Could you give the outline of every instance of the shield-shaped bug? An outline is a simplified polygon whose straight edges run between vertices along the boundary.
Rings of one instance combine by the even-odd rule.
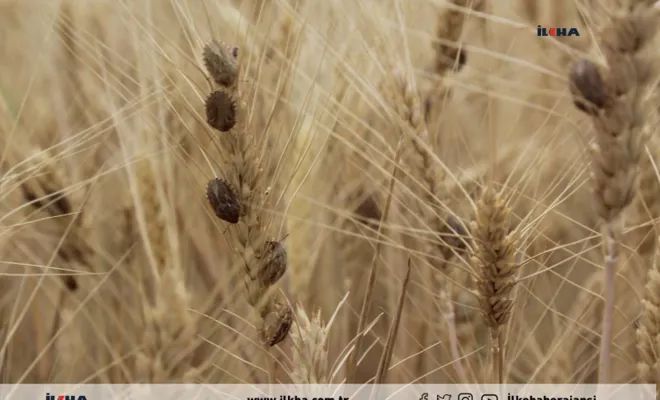
[[[280,242],[272,241],[266,241],[264,248],[263,261],[260,269],[258,272],[258,278],[264,285],[269,286],[277,282],[284,274],[287,268],[287,253],[285,247]]]
[[[380,207],[376,201],[373,196],[369,195],[363,199],[355,210],[356,218],[359,222],[370,225],[373,228],[377,228],[379,224],[382,215]]]
[[[574,97],[574,102],[577,108],[584,112],[592,115],[596,114],[598,109],[605,107],[609,99],[609,94],[607,88],[597,67],[592,62],[585,60],[581,60],[574,65],[569,73],[570,89]]]
[[[205,46],[202,54],[205,66],[215,83],[221,86],[230,87],[236,83],[238,74],[238,67],[237,63],[238,51],[237,47],[231,48],[225,44],[217,40],[213,40]]]
[[[270,347],[272,347],[283,341],[289,333],[293,322],[293,314],[291,308],[287,305],[278,305],[278,307],[264,319],[260,332],[263,342]]]
[[[236,123],[237,105],[230,95],[222,90],[218,90],[210,94],[206,101],[205,106],[206,115],[208,124],[215,129],[222,132],[226,132],[233,128]]]
[[[207,198],[217,217],[229,223],[235,224],[239,221],[240,209],[240,203],[233,189],[230,184],[223,180],[218,178],[214,178],[207,184]]]

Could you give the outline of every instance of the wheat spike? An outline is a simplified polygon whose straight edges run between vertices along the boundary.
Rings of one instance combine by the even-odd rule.
[[[581,61],[574,66],[569,77],[572,91],[579,108],[591,115],[594,143],[591,148],[592,164],[592,179],[596,212],[605,224],[603,238],[607,248],[605,263],[606,299],[603,322],[603,335],[600,358],[600,383],[610,380],[610,356],[612,337],[612,322],[614,310],[614,279],[618,256],[622,222],[620,216],[633,200],[635,191],[638,165],[648,135],[645,126],[649,121],[651,106],[644,101],[649,83],[653,82],[653,70],[648,53],[644,51],[646,46],[653,38],[657,29],[658,12],[641,3],[620,16],[615,16],[607,27],[600,33],[600,44],[609,68],[604,79],[599,69],[588,61]]]
[[[510,232],[510,210],[504,197],[488,188],[483,193],[477,207],[475,219],[471,227],[471,232],[473,243],[473,248],[471,259],[478,277],[476,285],[480,306],[486,325],[490,328],[494,363],[493,367],[496,374],[498,383],[503,383],[503,327],[511,317],[511,311],[513,304],[513,290],[516,285],[516,276],[519,266],[515,261],[516,245],[515,235]]]
[[[292,310],[280,293],[273,292],[273,285],[283,276],[287,266],[286,250],[282,243],[268,239],[270,227],[268,215],[264,212],[268,190],[266,178],[245,106],[241,103],[242,95],[237,80],[238,72],[236,68],[238,51],[229,51],[227,47],[213,42],[204,48],[204,57],[207,69],[217,84],[226,88],[214,92],[207,98],[205,106],[209,125],[222,132],[220,141],[229,161],[229,173],[226,181],[218,178],[211,180],[207,189],[207,196],[218,217],[236,226],[232,232],[236,240],[238,258],[244,266],[243,276],[247,290],[247,299],[260,318],[259,331],[263,342],[269,346],[274,346],[286,338],[292,323]]]

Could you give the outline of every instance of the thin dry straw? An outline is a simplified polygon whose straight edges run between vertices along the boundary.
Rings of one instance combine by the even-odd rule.
[[[660,371],[660,358],[659,354],[660,348],[660,274],[655,264],[652,269],[649,271],[645,291],[645,295],[642,301],[642,311],[636,333],[637,339],[637,347],[639,359],[637,365],[637,376],[641,383],[659,384],[658,379]],[[656,389],[660,392],[660,388]]]
[[[401,290],[395,315],[390,327],[384,349],[381,359],[379,363],[374,384],[381,384],[385,382],[387,377],[395,343],[398,332],[408,285],[410,279],[411,267],[411,260],[409,257],[407,264],[406,274],[401,286]]]
[[[364,335],[363,331],[367,317],[370,311],[376,277],[378,271],[380,254],[382,249],[383,240],[377,240],[374,255],[371,262],[367,287],[363,300],[357,328],[357,336],[355,346],[349,356],[346,366],[346,371],[347,383],[353,382],[356,370],[358,358],[360,354]],[[380,219],[376,238],[380,239],[383,233],[384,227],[388,219],[392,202],[394,187],[400,171],[399,164],[403,151],[404,138],[402,137],[398,142],[393,163],[393,168],[388,186],[388,190],[384,209]]]

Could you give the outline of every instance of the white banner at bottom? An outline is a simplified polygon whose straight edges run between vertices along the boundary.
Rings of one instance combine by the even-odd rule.
[[[0,400],[214,400],[218,399],[237,400],[656,400],[656,385],[617,384],[599,385],[469,385],[419,384],[397,385],[313,385],[281,384],[263,385],[237,384],[164,384],[152,385],[146,384],[124,385],[66,385],[23,384],[19,385],[0,385]]]

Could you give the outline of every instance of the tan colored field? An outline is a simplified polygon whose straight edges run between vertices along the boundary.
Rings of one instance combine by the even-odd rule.
[[[490,0],[269,0],[265,1],[195,0],[1,0],[0,5],[0,254],[1,382],[209,382],[213,383],[318,382],[534,382],[539,383],[650,382],[660,381],[660,281],[656,220],[660,215],[659,49],[655,34],[660,24],[660,11],[651,0]],[[578,28],[580,36],[537,37],[537,26]]]

